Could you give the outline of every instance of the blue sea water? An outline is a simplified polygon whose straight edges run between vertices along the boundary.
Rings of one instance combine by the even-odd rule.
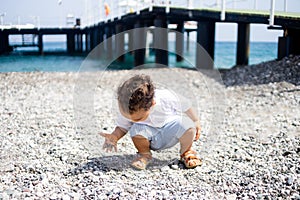
[[[78,71],[86,56],[71,56],[64,53],[40,55],[34,54],[28,54],[28,52],[36,52],[39,50],[35,47],[28,48],[20,48],[8,55],[0,55],[0,72],[19,72],[42,71]],[[250,42],[250,49],[249,64],[255,64],[266,61],[276,59],[277,53],[277,43],[273,42]],[[217,68],[228,69],[235,65],[236,57],[236,42],[216,42],[215,47],[215,67]],[[175,42],[169,42],[169,65],[172,67],[192,67],[195,63],[195,51],[196,47],[195,43],[191,42],[189,50],[185,49],[184,57],[185,61],[177,63],[175,53]],[[44,46],[44,52],[66,52],[66,46],[65,42],[46,42]],[[126,63],[114,63],[111,65],[118,69],[125,68],[131,68],[133,64],[133,59],[131,55],[126,55]],[[146,59],[146,63],[154,62],[155,59],[153,54],[149,54],[151,55]]]

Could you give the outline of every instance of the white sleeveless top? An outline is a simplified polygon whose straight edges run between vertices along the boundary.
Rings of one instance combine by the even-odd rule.
[[[144,124],[153,127],[160,128],[164,126],[166,124],[174,120],[180,116],[190,108],[191,108],[191,102],[187,99],[168,90],[164,89],[157,89],[156,88],[154,97],[156,104],[151,107],[150,110],[151,110],[149,115],[147,119],[143,121],[135,122],[133,122],[129,119],[125,117],[121,114],[119,110],[118,111],[116,122],[116,126],[117,126],[124,129],[128,131],[133,124],[133,123]]]

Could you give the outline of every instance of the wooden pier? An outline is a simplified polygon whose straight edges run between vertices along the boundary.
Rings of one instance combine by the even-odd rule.
[[[107,39],[120,33],[136,28],[151,27],[168,28],[170,24],[176,24],[176,32],[181,34],[176,34],[176,51],[178,54],[176,60],[181,62],[184,49],[184,40],[182,34],[193,31],[197,31],[197,42],[214,60],[215,32],[215,27],[217,22],[226,23],[237,23],[238,27],[236,61],[236,65],[247,65],[249,58],[249,43],[250,23],[263,24],[269,24],[269,14],[262,12],[251,12],[226,10],[225,20],[221,20],[221,10],[211,9],[168,8],[164,7],[154,6],[154,7],[143,9],[138,12],[126,14],[122,16],[107,20],[88,27],[80,28],[61,28],[8,29],[0,30],[0,54],[11,52],[13,47],[9,45],[9,35],[19,35],[32,34],[38,36],[38,43],[39,53],[43,54],[43,35],[57,35],[62,34],[67,36],[67,52],[71,54],[76,53],[88,53],[98,45]],[[282,29],[284,33],[278,40],[278,60],[290,54],[300,54],[300,15],[292,15],[285,14],[274,16],[274,25],[269,27],[269,29]],[[153,32],[154,46],[159,48],[155,50],[156,63],[168,65],[168,52],[162,49],[168,49],[168,31],[159,30]],[[107,40],[105,52],[108,58],[112,58],[113,52],[121,52],[125,49],[124,34],[119,35],[113,40]],[[141,46],[146,40],[147,34],[144,32],[134,32],[134,34],[128,35],[128,49],[134,49],[134,45]],[[143,64],[145,60],[145,49],[136,49],[134,52],[134,65],[137,66]],[[204,63],[200,51],[197,47],[196,52],[196,66],[203,68],[212,68],[213,63]],[[188,21],[197,21],[197,26],[193,29],[185,29],[184,23]],[[125,57],[123,55],[118,58],[120,62],[124,61]],[[85,45],[83,45],[83,35],[85,39]]]
[[[85,32],[85,30],[78,29],[64,28],[63,29],[57,28],[43,28],[39,29],[35,28],[33,29],[8,29],[0,30],[0,54],[7,53],[13,50],[13,47],[37,46],[40,54],[43,54],[43,36],[46,35],[66,35],[67,37],[67,52],[70,53],[78,52],[82,52],[82,36]],[[9,45],[9,35],[32,35],[37,36],[38,39],[36,44],[26,45],[27,44],[13,45]]]

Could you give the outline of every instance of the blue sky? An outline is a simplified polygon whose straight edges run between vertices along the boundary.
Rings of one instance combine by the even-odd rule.
[[[99,13],[104,11],[103,5],[104,1],[96,0],[63,0],[61,5],[58,4],[58,0],[0,0],[0,15],[5,13],[4,20],[4,24],[18,24],[19,21],[22,24],[30,23],[35,25],[37,22],[37,16],[38,16],[41,26],[52,26],[57,27],[65,24],[67,15],[71,14],[76,18],[81,18],[83,22],[88,17],[95,16],[95,18],[99,17]],[[267,30],[267,25],[256,25],[251,25],[250,40],[253,41],[272,41],[276,42],[278,37],[282,35],[282,31],[274,30]],[[253,9],[268,10],[270,6],[270,0],[227,0],[226,8],[248,8]],[[216,27],[216,41],[235,41],[237,33],[236,34],[237,24],[218,23]],[[286,8],[288,12],[296,12],[300,14],[300,0],[280,0],[276,0],[276,10],[283,11],[286,2],[287,7]],[[222,0],[194,0],[194,5],[209,7],[212,7]],[[183,0],[172,0],[173,4],[185,2]],[[112,2],[119,2],[115,0],[107,0],[106,2],[113,4]]]

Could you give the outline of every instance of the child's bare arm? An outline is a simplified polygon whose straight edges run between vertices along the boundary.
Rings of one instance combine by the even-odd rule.
[[[190,108],[185,112],[188,117],[190,117],[192,121],[194,121],[196,129],[196,135],[195,140],[198,140],[200,137],[201,130],[200,121],[196,113],[193,108]]]
[[[112,135],[116,136],[117,140],[121,139],[122,137],[126,135],[127,132],[128,131],[122,128],[117,126],[113,132],[112,131]]]
[[[105,137],[105,141],[103,145],[103,149],[104,149],[108,152],[113,150],[117,151],[117,144],[118,140],[122,138],[127,132],[126,130],[117,126],[111,134],[103,133],[98,133],[102,136]]]

